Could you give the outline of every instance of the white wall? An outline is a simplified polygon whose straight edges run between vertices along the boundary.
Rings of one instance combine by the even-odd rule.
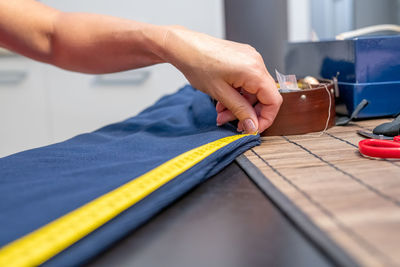
[[[334,39],[337,34],[347,31],[352,30],[354,26],[354,4],[353,0],[288,0],[288,22],[289,41],[293,42],[306,41],[311,41],[314,33],[320,39]]]
[[[288,21],[288,38],[289,42],[297,42],[306,41],[310,40],[311,36],[311,11],[310,0],[288,0],[287,9]]]

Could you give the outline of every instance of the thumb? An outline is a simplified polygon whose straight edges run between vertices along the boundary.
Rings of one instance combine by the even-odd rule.
[[[252,106],[237,90],[233,88],[228,84],[224,82],[219,85],[219,90],[220,94],[216,96],[216,99],[222,103],[226,108],[230,110],[233,114],[240,122],[243,128],[246,133],[251,134],[258,132],[258,121],[257,116],[255,110]]]

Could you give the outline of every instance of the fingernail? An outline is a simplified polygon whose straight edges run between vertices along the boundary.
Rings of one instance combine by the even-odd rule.
[[[221,121],[220,116],[219,112],[218,114],[217,112],[216,124],[217,126],[221,126],[223,124],[219,121]]]
[[[251,134],[256,133],[257,131],[256,127],[254,123],[251,119],[245,119],[243,123],[243,126],[246,133]]]
[[[219,116],[217,116],[216,123],[217,126],[221,126],[222,124],[219,119]]]

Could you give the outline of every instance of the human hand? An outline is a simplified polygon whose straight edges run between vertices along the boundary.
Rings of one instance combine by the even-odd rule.
[[[275,118],[282,101],[274,80],[267,70],[260,54],[252,46],[219,39],[200,33],[190,31],[180,27],[170,27],[165,34],[164,43],[166,61],[170,62],[181,71],[192,85],[199,90],[205,92],[218,101],[216,108],[218,114],[217,119],[217,125],[221,125],[233,120],[239,119],[238,130],[248,133],[262,132],[270,126]]]

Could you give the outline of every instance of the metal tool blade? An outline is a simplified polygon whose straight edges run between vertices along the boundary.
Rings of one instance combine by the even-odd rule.
[[[391,137],[383,135],[378,135],[371,132],[364,131],[358,130],[357,129],[357,134],[359,134],[361,136],[368,138],[376,139],[387,140],[393,140],[393,137]]]

